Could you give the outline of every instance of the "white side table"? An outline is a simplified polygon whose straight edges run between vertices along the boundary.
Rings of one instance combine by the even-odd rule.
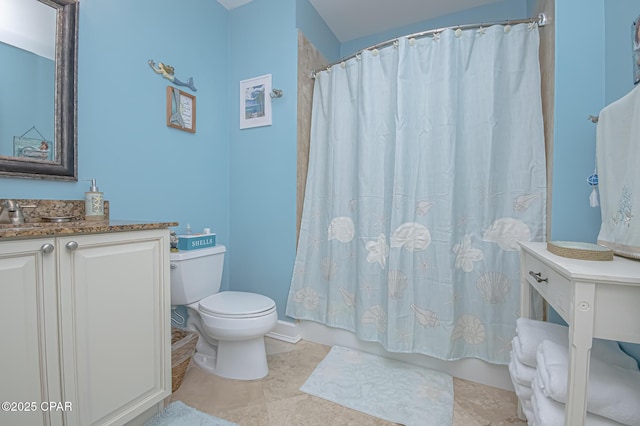
[[[572,259],[555,255],[546,249],[546,243],[536,242],[521,243],[521,315],[527,318],[531,317],[531,296],[534,289],[548,302],[569,325],[569,357],[568,392],[565,410],[565,425],[585,425],[588,377],[592,339],[597,338],[634,343],[640,343],[640,261],[614,256],[614,261],[592,261]]]

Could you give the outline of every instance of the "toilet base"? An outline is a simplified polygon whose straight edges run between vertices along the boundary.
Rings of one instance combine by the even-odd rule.
[[[265,377],[269,372],[267,363],[265,345],[263,336],[253,339],[237,341],[218,341],[217,356],[215,374],[223,377],[240,380],[253,380]]]
[[[264,378],[268,373],[268,369],[265,346],[263,337],[240,341],[218,341],[217,351],[213,352],[207,351],[200,351],[195,353],[193,358],[196,365],[208,372],[222,377],[239,380],[254,380]]]

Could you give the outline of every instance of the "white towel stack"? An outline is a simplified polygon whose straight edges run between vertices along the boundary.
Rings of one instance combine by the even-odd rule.
[[[602,358],[601,353],[592,355],[590,363],[587,402],[587,424],[640,425],[640,371],[634,360],[628,356],[633,363],[628,363],[624,357],[619,357],[612,352],[611,357]],[[568,354],[568,348],[546,340],[539,345],[537,352],[537,368],[533,386],[536,402],[550,400],[564,408],[567,398]],[[564,421],[564,411],[560,410],[561,416],[557,417],[556,423],[548,423],[562,425]],[[540,388],[543,396],[538,397],[536,385]],[[541,411],[539,407],[533,407],[534,415]]]
[[[523,412],[531,425],[536,424],[532,404],[532,383],[536,374],[536,353],[538,345],[545,339],[549,339],[553,341],[568,344],[568,330],[566,326],[523,318],[517,319],[516,335],[512,341],[511,360],[509,366],[510,375]]]
[[[568,358],[568,327],[551,323],[522,318],[517,319],[516,335],[512,342],[511,360],[509,369],[515,390],[530,425],[551,426],[564,424],[564,402],[566,402],[566,389]],[[592,368],[589,389],[589,397],[595,400],[588,405],[589,411],[587,425],[615,425],[619,424],[640,425],[640,417],[636,417],[635,410],[640,411],[640,407],[635,407],[640,399],[640,373],[637,362],[622,351],[616,342],[597,339],[593,340],[591,362]],[[617,386],[621,376],[628,377],[621,382],[625,384],[615,392],[610,388]],[[594,381],[593,365],[598,365],[598,381]],[[592,386],[597,387],[606,386],[601,390],[592,390]],[[625,392],[628,396],[620,397]]]
[[[564,404],[558,402],[551,398],[545,396],[537,376],[532,383],[533,392],[531,402],[533,413],[533,422],[529,421],[530,424],[541,426],[564,426],[565,413],[564,408]],[[620,426],[620,423],[602,417],[591,413],[587,413],[586,426]]]

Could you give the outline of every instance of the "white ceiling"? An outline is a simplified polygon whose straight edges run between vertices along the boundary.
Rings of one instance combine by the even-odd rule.
[[[0,0],[0,42],[20,48],[51,60],[55,60],[56,18],[56,9],[44,3],[38,2],[27,2],[23,0]]]
[[[340,42],[343,42],[387,31],[396,28],[431,19],[475,7],[481,6],[500,1],[501,0],[309,0],[316,10],[336,36]],[[252,0],[217,0],[229,10],[247,3]]]
[[[309,0],[336,36],[340,42],[343,42],[383,32],[392,29],[442,16],[475,7],[493,3],[500,0],[347,0]]]
[[[218,0],[218,2],[222,5],[228,10],[238,7],[250,2],[251,0]]]

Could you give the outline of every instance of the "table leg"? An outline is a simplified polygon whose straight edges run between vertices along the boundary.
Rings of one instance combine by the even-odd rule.
[[[520,276],[521,282],[520,313],[520,316],[526,318],[531,318],[531,310],[532,288],[526,278],[524,269],[525,265],[524,256],[521,256],[521,272]],[[526,417],[523,411],[521,403],[518,397],[517,406],[517,417],[525,421]]]
[[[586,418],[586,405],[588,388],[589,366],[593,335],[594,317],[595,284],[576,282],[570,311],[572,316],[569,327],[569,359],[567,385],[567,401],[565,409],[565,425],[584,425]]]

